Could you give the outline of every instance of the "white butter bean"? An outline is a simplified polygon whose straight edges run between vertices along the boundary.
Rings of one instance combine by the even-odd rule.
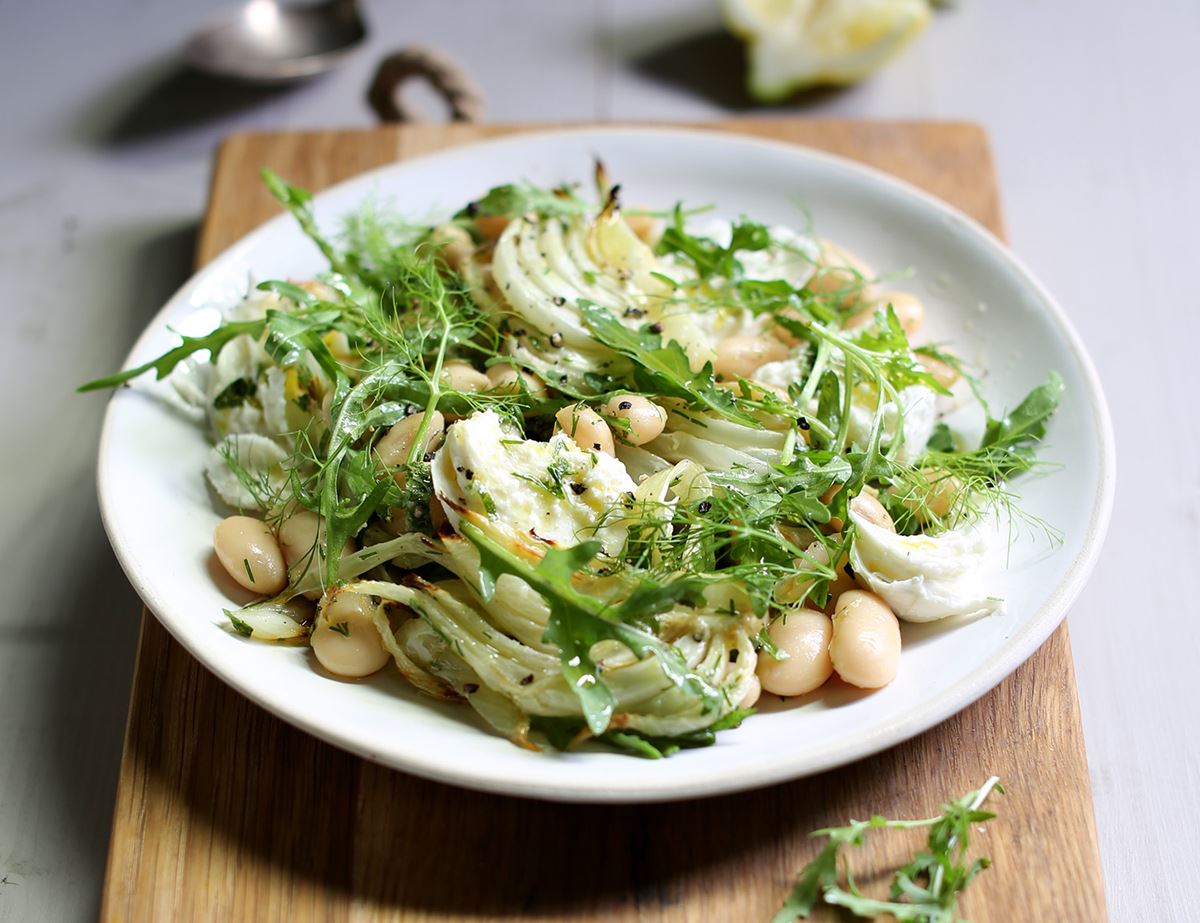
[[[393,468],[406,463],[415,438],[425,418],[425,412],[417,412],[397,422],[388,431],[375,445],[375,454],[386,467]],[[445,428],[445,420],[441,411],[434,411],[425,435],[423,451],[415,458],[419,462],[424,454],[429,452]],[[397,472],[397,482],[403,484],[403,472]]]
[[[377,607],[368,596],[352,592],[337,592],[334,596],[323,600],[310,641],[314,654],[325,669],[340,676],[358,678],[373,674],[383,667],[390,658],[373,620]]]
[[[833,668],[830,657],[830,643],[833,631],[830,618],[823,613],[802,607],[776,619],[768,627],[768,635],[778,648],[788,655],[786,659],[777,660],[766,652],[760,654],[757,666],[757,674],[764,690],[777,695],[788,696],[803,695],[821,686],[832,675]]]
[[[663,233],[663,222],[654,216],[637,214],[623,214],[624,219],[634,234],[644,242],[653,247],[657,245]]]
[[[662,407],[644,397],[636,395],[619,395],[609,399],[604,408],[604,415],[611,419],[623,420],[627,421],[627,426],[617,426],[615,435],[621,441],[634,446],[640,446],[658,437],[663,432],[667,419],[667,413]]]
[[[441,378],[444,384],[453,390],[470,393],[484,391],[490,387],[491,383],[486,375],[476,369],[468,363],[460,360],[453,360],[445,363],[442,367]]]
[[[789,351],[785,344],[774,337],[742,334],[738,334],[725,338],[716,344],[716,357],[713,364],[715,374],[723,379],[749,378],[764,364],[786,358]]]
[[[282,591],[287,583],[287,572],[280,544],[265,522],[246,516],[232,516],[221,521],[214,530],[213,539],[214,552],[225,570],[239,585],[252,592],[271,597]]]
[[[776,589],[775,602],[786,605],[803,601],[805,606],[816,609],[816,604],[806,597],[815,581],[798,576],[786,577]],[[829,584],[825,612],[831,611],[838,595],[847,590],[856,588],[856,584],[848,569],[848,556],[842,555],[835,568],[835,573]],[[820,565],[830,565],[828,547],[819,541],[814,541],[807,546],[805,553],[810,560],[799,558],[794,559],[795,565],[800,568],[811,568],[814,562]]]
[[[919,355],[918,360],[921,366],[933,377],[936,382],[946,389],[950,389],[960,379],[960,373],[955,367],[939,359],[924,355]]]
[[[562,431],[572,438],[580,448],[586,450],[603,451],[611,455],[615,453],[612,433],[609,427],[596,411],[581,404],[561,408],[556,415],[556,420]]]
[[[841,678],[852,685],[869,689],[879,688],[891,682],[897,674],[901,650],[901,639],[899,623],[891,608],[877,595],[861,590],[850,590],[838,596],[833,622],[833,635],[830,647],[830,654],[833,666]]]
[[[829,295],[840,295],[839,301],[846,307],[875,300],[873,287],[869,284],[875,273],[868,265],[843,248],[828,241],[820,241],[819,265],[816,274],[807,282],[807,288],[814,293]]]
[[[448,224],[436,227],[431,236],[431,242],[440,248],[443,257],[451,268],[460,272],[469,261],[474,253],[475,245],[468,232],[458,225]]]
[[[863,326],[873,320],[878,310],[886,311],[887,307],[891,306],[906,336],[911,337],[917,332],[923,323],[925,312],[923,304],[915,295],[905,292],[890,292],[878,297],[863,310],[847,319],[846,326],[851,329]]]
[[[293,583],[314,570],[319,574],[325,568],[325,525],[323,519],[316,513],[306,510],[298,510],[281,523],[278,532],[278,537],[290,579]],[[319,599],[322,594],[321,588],[304,593],[309,599]],[[353,543],[348,540],[342,554],[353,553]]]
[[[921,470],[921,476],[928,486],[923,493],[919,491],[917,497],[908,497],[903,500],[904,506],[913,512],[919,522],[928,524],[933,518],[944,519],[951,512],[958,497],[963,489],[963,484],[958,478],[943,469],[929,468]]]
[[[852,511],[873,524],[895,533],[895,525],[889,513],[879,500],[872,494],[865,491],[856,496],[850,501],[849,506]]]
[[[519,394],[526,392],[535,397],[545,397],[547,388],[542,380],[527,371],[505,364],[497,364],[488,368],[486,375],[490,383],[489,390],[504,393]]]

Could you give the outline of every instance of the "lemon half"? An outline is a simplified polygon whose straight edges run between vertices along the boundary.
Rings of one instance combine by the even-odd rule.
[[[749,62],[748,88],[752,95],[763,101],[778,100],[798,90],[816,85],[854,83],[875,70],[924,29],[931,16],[929,0],[723,0],[724,15],[731,30],[747,42]]]

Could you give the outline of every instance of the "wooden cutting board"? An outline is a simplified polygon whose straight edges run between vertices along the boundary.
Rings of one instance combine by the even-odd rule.
[[[927,816],[943,800],[975,788],[991,773],[1000,774],[1010,793],[994,802],[1000,813],[974,841],[996,863],[969,888],[961,910],[974,923],[1026,921],[1101,921],[1107,919],[1071,654],[1065,625],[1013,676],[961,714],[906,744],[821,776],[745,794],[668,805],[590,806],[551,804],[470,792],[411,777],[349,755],[274,718],[218,681],[176,643],[152,616],[144,613],[101,912],[103,921],[198,919],[227,921],[444,920],[767,921],[819,845],[806,832],[876,812],[893,817]],[[440,125],[231,137],[219,150],[197,257],[198,266],[278,210],[257,179],[265,165],[313,190],[382,164],[519,127]],[[859,159],[906,179],[953,203],[999,234],[1001,222],[994,171],[983,131],[968,124],[752,120],[703,126],[802,143]],[[896,863],[920,836],[886,834],[854,856],[860,883]]]

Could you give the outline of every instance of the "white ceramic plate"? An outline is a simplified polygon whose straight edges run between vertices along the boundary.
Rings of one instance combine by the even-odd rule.
[[[959,627],[905,626],[902,668],[891,686],[868,695],[835,690],[767,709],[735,731],[721,733],[717,745],[656,762],[614,753],[529,753],[488,732],[465,707],[435,703],[416,694],[391,671],[363,684],[333,681],[313,668],[308,650],[248,642],[231,633],[220,610],[229,606],[228,584],[214,579],[210,540],[217,519],[201,471],[208,446],[202,431],[164,402],[164,386],[145,380],[117,393],[109,406],[100,448],[98,480],[102,512],[109,537],[132,584],[169,631],[210,670],[258,704],[302,729],[372,760],[443,782],[513,794],[570,801],[653,801],[731,792],[810,774],[878,752],[937,724],[981,696],[1022,663],[1058,625],[1094,564],[1110,514],[1114,455],[1110,424],[1096,373],[1062,311],[1005,247],[968,218],[912,187],[848,161],[789,145],[696,131],[612,128],[529,134],[455,149],[376,170],[317,196],[317,220],[327,228],[369,196],[390,198],[409,216],[447,212],[494,185],[522,178],[545,184],[589,178],[593,155],[600,155],[625,191],[625,201],[655,205],[714,203],[729,218],[744,213],[769,222],[803,224],[805,207],[820,234],[849,246],[880,271],[916,269],[906,286],[926,299],[927,335],[986,362],[990,397],[1009,407],[1055,368],[1066,382],[1065,398],[1051,428],[1045,454],[1061,471],[1019,484],[1025,508],[1063,530],[1062,546],[1019,542],[995,592],[1007,599],[1006,613]],[[215,307],[232,305],[254,279],[312,276],[325,265],[288,216],[266,224],[222,254],[184,286],[151,323],[128,358],[131,365],[153,358],[178,341],[168,328],[192,334],[215,326]]]

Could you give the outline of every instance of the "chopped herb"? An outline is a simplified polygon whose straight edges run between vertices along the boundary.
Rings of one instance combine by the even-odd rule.
[[[230,409],[243,405],[246,400],[255,395],[257,387],[254,381],[247,378],[241,377],[232,381],[213,398],[213,406],[218,409]]]
[[[222,610],[229,620],[233,628],[237,634],[243,637],[250,638],[253,634],[253,630],[252,626],[239,617],[233,612],[229,610]]]

